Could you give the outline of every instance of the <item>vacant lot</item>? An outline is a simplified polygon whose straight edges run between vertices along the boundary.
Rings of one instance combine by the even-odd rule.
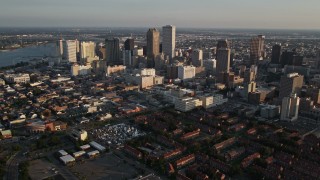
[[[130,179],[136,177],[138,174],[136,168],[130,165],[121,159],[116,156],[112,154],[105,154],[95,159],[87,160],[84,162],[77,162],[77,164],[72,167],[70,167],[71,171],[81,179],[93,180],[100,179],[104,179],[104,180],[108,179],[112,180],[117,179]]]
[[[57,173],[55,165],[51,164],[51,163],[44,159],[36,159],[38,160],[31,161],[28,169],[30,178],[34,180],[43,179],[45,179],[51,177],[56,176],[58,172]]]

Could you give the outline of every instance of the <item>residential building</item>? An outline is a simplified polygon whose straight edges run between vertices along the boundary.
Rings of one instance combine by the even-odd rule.
[[[65,40],[67,41],[63,41],[63,59],[68,60],[68,62],[74,63],[77,62],[77,40]]]
[[[87,62],[89,61],[86,60],[91,59],[95,58],[95,50],[96,44],[94,42],[90,41],[88,42],[81,42],[80,45],[80,58],[82,62]],[[89,60],[90,64],[91,62]]]

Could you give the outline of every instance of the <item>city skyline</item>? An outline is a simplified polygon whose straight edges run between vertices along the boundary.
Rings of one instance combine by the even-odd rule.
[[[316,8],[320,3],[319,1],[311,0],[306,3],[297,0],[291,1],[287,0],[279,1],[272,0],[267,2],[256,2],[252,0],[232,1],[213,1],[205,0],[200,3],[188,0],[184,1],[173,1],[166,0],[159,2],[152,2],[145,0],[140,0],[133,2],[126,0],[112,0],[107,2],[99,0],[91,1],[71,1],[63,2],[59,0],[52,2],[33,0],[27,1],[13,0],[11,1],[3,2],[0,8],[0,27],[143,27],[159,27],[166,24],[173,24],[178,27],[189,28],[201,27],[202,28],[223,28],[276,29],[320,29],[320,26],[315,17],[320,17],[320,13]]]

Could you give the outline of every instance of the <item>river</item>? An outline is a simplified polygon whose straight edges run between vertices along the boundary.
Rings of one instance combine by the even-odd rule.
[[[56,52],[56,47],[55,43],[49,43],[47,44],[30,46],[28,47],[22,48],[6,51],[0,51],[0,67],[3,67],[13,65],[20,62],[26,62],[35,59],[40,59],[45,56],[55,56],[57,51]]]

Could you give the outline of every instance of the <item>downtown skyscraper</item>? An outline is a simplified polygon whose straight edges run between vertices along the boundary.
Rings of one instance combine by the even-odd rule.
[[[176,27],[171,25],[167,25],[163,27],[163,33],[162,46],[163,52],[164,54],[169,56],[170,60],[171,59],[175,56],[175,52],[176,36]]]
[[[258,35],[258,37],[254,37],[251,39],[250,50],[250,64],[252,65],[257,64],[258,61],[263,59],[264,58],[265,48],[264,49],[265,36],[261,35]]]
[[[120,50],[119,41],[121,41],[117,38],[112,38],[114,39],[107,39],[105,40],[106,54],[106,61],[108,65],[120,65],[122,64],[122,60],[120,58]]]
[[[152,28],[148,30],[147,35],[147,57],[150,59],[154,59],[160,52],[160,33],[157,29],[153,28]]]

